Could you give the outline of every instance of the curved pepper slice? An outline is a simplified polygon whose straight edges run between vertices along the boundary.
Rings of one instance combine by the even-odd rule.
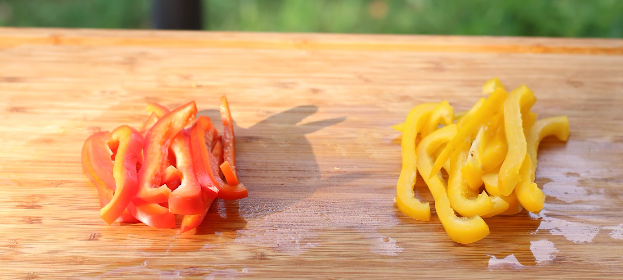
[[[468,151],[469,146],[466,141],[454,154],[451,158],[451,170],[449,174],[448,185],[447,189],[448,193],[448,198],[453,209],[464,217],[471,217],[475,215],[482,216],[487,214],[492,211],[494,206],[489,196],[484,191],[479,194],[477,189],[475,190],[470,187],[464,179],[464,172],[463,172],[465,164],[468,159],[469,149]]]
[[[504,119],[505,133],[508,145],[508,150],[506,156],[499,173],[499,181],[498,186],[502,195],[508,195],[512,192],[520,178],[519,171],[526,155],[526,141],[522,126],[523,122],[521,114],[522,109],[527,112],[525,108],[529,108],[537,101],[532,91],[524,85],[522,85],[510,93],[504,104]]]
[[[454,121],[458,121],[460,119],[468,113],[468,111],[460,111],[455,113],[454,114]],[[404,123],[399,123],[401,124],[396,124],[391,126],[391,128],[399,132],[403,132],[404,128]],[[484,101],[484,97],[482,100]]]
[[[225,96],[222,96],[220,100],[220,108],[221,118],[223,126],[222,142],[223,150],[223,159],[230,164],[233,175],[235,178],[230,185],[238,185],[238,180],[235,157],[235,138],[234,133],[233,122],[227,99]]]
[[[469,137],[478,129],[478,127],[486,123],[488,119],[498,111],[506,98],[507,94],[503,89],[498,88],[493,92],[473,114],[471,117],[465,117],[460,120],[466,120],[462,128],[457,121],[457,126],[460,127],[458,132],[450,142],[448,143],[443,151],[437,159],[434,164],[430,174],[426,174],[425,176],[432,177],[440,170],[443,165],[458,146]]]
[[[123,125],[112,131],[109,142],[114,142],[117,147],[113,168],[113,175],[116,187],[112,198],[109,203],[104,206],[100,212],[102,219],[109,224],[111,224],[122,215],[136,194],[138,189],[137,166],[138,160],[141,156],[143,145],[143,138],[140,133],[126,125]]]
[[[177,135],[172,142],[170,146],[171,150],[175,156],[177,169],[182,173],[181,183],[170,195],[168,201],[169,211],[175,214],[188,215],[198,214],[203,212],[205,208],[204,197],[203,199],[202,188],[197,181],[190,149],[190,137],[186,131],[182,130]]]
[[[526,138],[527,144],[527,150],[528,156],[525,160],[520,171],[522,180],[518,184],[516,188],[517,197],[524,208],[529,211],[537,214],[544,206],[545,196],[534,182],[536,169],[538,145],[543,138],[554,134],[559,140],[566,141],[569,136],[569,126],[567,116],[559,116],[536,121],[529,131]]]
[[[151,114],[155,114],[158,119],[162,118],[163,117],[170,112],[170,110],[164,106],[161,105],[156,103],[148,103],[147,108],[147,112]]]
[[[483,183],[481,178],[483,173],[481,161],[480,157],[481,157],[484,151],[486,143],[485,134],[485,127],[481,126],[476,136],[469,149],[466,161],[462,163],[461,173],[467,184],[470,188],[474,190],[478,190]]]
[[[423,138],[425,137],[434,131],[438,129],[439,124],[448,125],[454,123],[454,111],[452,106],[448,102],[444,100],[433,110],[426,124],[422,127],[421,137]]]
[[[203,212],[199,214],[191,215],[186,215],[183,217],[180,229],[180,233],[183,233],[197,227],[201,224],[208,212],[211,205],[215,198],[216,197],[210,196],[207,192],[203,192],[204,194],[204,199],[206,207],[205,207]]]
[[[175,227],[175,217],[173,213],[169,212],[169,209],[160,205],[156,203],[146,202],[138,198],[134,198],[131,204],[129,204],[127,210],[135,217],[140,221],[150,226],[158,228],[171,228]]]
[[[162,184],[162,176],[166,167],[169,147],[171,141],[186,125],[190,124],[195,117],[197,110],[195,102],[191,102],[172,111],[164,116],[150,129],[145,138],[144,157],[144,162],[138,173],[139,179],[139,189],[137,195],[138,198],[147,202],[161,203],[167,201],[171,191],[167,186]]]
[[[506,210],[499,213],[494,213],[497,215],[513,215],[519,213],[523,208],[518,199],[515,190],[508,196],[501,196],[498,186],[498,173],[489,173],[482,176],[485,186],[486,190],[489,194],[502,199],[508,205]],[[487,214],[486,218],[487,217],[493,216],[494,212]]]
[[[401,212],[412,218],[423,221],[430,221],[430,208],[428,202],[421,203],[416,197],[413,189],[416,181],[417,164],[416,145],[415,141],[418,133],[422,128],[438,104],[434,103],[425,103],[417,106],[412,109],[407,116],[401,142],[402,158],[402,167],[396,190],[396,203]]]
[[[82,152],[82,164],[84,173],[95,186],[97,190],[100,203],[100,207],[103,207],[111,201],[115,188],[115,182],[112,174],[113,172],[112,152],[107,145],[107,140],[110,139],[110,132],[99,132],[90,136],[85,142]],[[140,221],[135,218],[126,210],[122,214],[117,220],[122,223],[135,223]]]
[[[465,244],[475,242],[485,237],[489,234],[489,228],[483,219],[478,214],[468,218],[464,217],[457,217],[451,207],[446,191],[446,186],[438,171],[432,177],[424,176],[424,179],[434,198],[435,202],[435,209],[444,228],[451,239],[456,242]],[[455,124],[444,127],[432,133],[421,141],[417,148],[417,154],[418,158],[417,167],[424,174],[429,174],[432,170],[432,161],[431,154],[442,144],[450,141],[457,133],[457,128]]]
[[[238,181],[229,162],[225,161],[220,165],[220,170],[221,170],[227,182],[227,184],[232,185],[234,185],[238,184]]]
[[[482,87],[482,91],[483,95],[487,95],[493,93],[496,89],[501,88],[499,89],[505,90],[504,87],[497,77],[495,77],[485,82],[485,83]]]
[[[456,123],[458,128],[461,129],[468,121],[480,108],[484,103],[486,99],[487,98],[480,98],[473,106],[471,109],[466,112],[463,116],[458,119]]]
[[[228,185],[220,178],[219,173],[218,159],[208,150],[215,138],[216,130],[208,117],[200,116],[191,128],[191,148],[193,155],[193,162],[198,181],[205,191],[211,192],[216,196],[223,199],[228,199],[232,200],[247,197],[248,193],[246,187],[242,184],[232,186]]]
[[[147,119],[142,123],[140,130],[141,135],[145,136],[145,135],[154,124],[157,123],[158,119],[159,119],[156,114],[152,113],[151,113]]]

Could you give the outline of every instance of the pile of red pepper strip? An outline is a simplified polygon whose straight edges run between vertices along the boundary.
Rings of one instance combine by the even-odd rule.
[[[197,109],[194,101],[172,110],[158,104],[150,103],[147,107],[149,115],[138,131],[126,125],[122,125],[111,132],[98,132],[92,135],[85,141],[82,152],[82,163],[84,173],[95,186],[99,195],[102,219],[110,224],[116,221],[123,223],[134,223],[141,222],[156,228],[175,228],[175,214],[183,215],[180,233],[188,231],[200,225],[209,210],[211,203],[217,198],[229,200],[247,197],[247,188],[239,183],[236,169],[233,124],[227,100],[223,95],[220,108],[224,131],[221,137],[208,117],[200,116],[195,120]]]

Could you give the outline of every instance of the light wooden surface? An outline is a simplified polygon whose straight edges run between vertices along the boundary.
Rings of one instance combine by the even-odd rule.
[[[31,29],[0,29],[0,279],[101,279],[122,277],[159,279],[282,278],[450,278],[622,278],[623,269],[623,40],[602,40],[465,37],[226,33]],[[420,103],[447,100],[458,110],[468,109],[480,96],[480,84],[496,75],[510,88],[524,83],[534,90],[539,100],[533,109],[542,117],[568,114],[572,132],[568,144],[549,139],[541,145],[537,181],[548,197],[542,215],[528,215],[525,211],[516,216],[488,218],[491,234],[476,244],[460,245],[450,241],[436,217],[425,223],[405,218],[392,203],[400,168],[399,134],[389,126],[403,121],[410,108]],[[144,103],[154,101],[172,107],[195,99],[202,114],[216,116],[219,95],[227,94],[236,126],[240,178],[249,188],[249,198],[236,202],[216,202],[203,225],[194,233],[180,235],[174,230],[153,229],[144,225],[107,226],[99,217],[97,194],[80,169],[80,151],[85,137],[98,130],[111,130],[122,124],[138,126],[145,116]],[[432,198],[419,179],[417,193],[429,202]]]

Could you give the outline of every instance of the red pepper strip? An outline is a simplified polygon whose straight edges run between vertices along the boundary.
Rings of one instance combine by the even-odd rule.
[[[218,139],[215,144],[213,149],[212,150],[212,154],[218,159],[218,163],[219,167],[224,161],[223,156],[223,147],[221,141],[221,139]]]
[[[134,198],[131,204],[127,208],[130,213],[140,221],[150,226],[158,228],[171,228],[175,227],[175,217],[173,213],[169,212],[169,209],[160,205],[156,203],[152,203],[143,201],[137,198]]]
[[[112,224],[116,219],[120,217],[137,192],[138,184],[137,172],[136,170],[138,159],[141,155],[143,144],[143,137],[135,130],[125,125],[123,125],[114,130],[111,134],[110,141],[116,143],[118,146],[113,167],[113,175],[116,187],[112,198],[110,202],[102,208],[100,212],[101,216],[108,224]]]
[[[183,217],[180,229],[180,234],[195,228],[201,224],[207,214],[212,203],[215,199],[215,197],[210,196],[210,192],[204,192],[204,199],[206,207],[202,213],[194,215],[186,215]]]
[[[182,172],[176,168],[174,166],[170,165],[165,170],[162,180],[163,183],[167,183],[178,180],[182,179]]]
[[[181,184],[181,180],[175,180],[173,181],[167,182],[165,183],[168,188],[172,191],[173,191],[178,188]],[[168,201],[167,204],[168,206]]]
[[[161,105],[156,103],[148,103],[147,108],[147,112],[151,114],[155,114],[158,119],[162,118],[164,116],[170,112],[170,110],[164,106]]]
[[[198,181],[205,191],[210,190],[218,194],[218,198],[233,200],[243,198],[248,196],[247,189],[242,183],[234,186],[228,185],[222,180],[218,174],[219,170],[218,161],[211,152],[208,151],[208,147],[212,144],[205,142],[213,139],[212,135],[216,130],[208,117],[200,116],[191,129],[191,147],[193,154],[194,166]],[[215,187],[217,189],[211,189]]]
[[[96,187],[98,192],[100,203],[100,207],[103,207],[111,201],[115,187],[115,182],[112,175],[113,165],[112,160],[110,160],[112,154],[105,141],[110,138],[110,133],[106,132],[99,132],[90,136],[85,142],[82,152],[82,160],[83,170],[85,174]],[[126,210],[122,214],[117,220],[122,223],[135,223],[140,221],[135,218]],[[93,169],[93,164],[96,164],[97,169]]]
[[[239,183],[234,173],[233,172],[231,165],[226,161],[224,161],[220,166],[220,168],[226,180],[228,185],[236,185]]]
[[[186,130],[180,131],[171,144],[171,149],[176,157],[176,164],[179,171],[182,172],[182,177],[180,186],[170,194],[168,202],[169,202],[169,211],[175,214],[190,215],[199,214],[203,212],[205,205],[201,187],[197,181],[190,149],[190,138]]]
[[[170,143],[173,139],[186,125],[190,124],[195,117],[197,110],[194,100],[174,110],[164,116],[150,129],[145,138],[144,157],[144,162],[138,174],[139,178],[139,189],[136,197],[149,203],[150,202],[158,203],[167,201],[171,192],[167,186],[162,184],[162,176],[167,165],[169,147]]]
[[[229,162],[234,176],[235,176],[237,182],[237,172],[235,158],[235,138],[234,133],[233,122],[230,111],[227,99],[225,96],[222,96],[220,100],[221,102],[220,109],[222,122],[224,127],[222,141],[224,153],[223,154],[224,161]]]
[[[158,120],[159,118],[153,113],[142,123],[140,131],[141,135],[145,136],[145,135]]]

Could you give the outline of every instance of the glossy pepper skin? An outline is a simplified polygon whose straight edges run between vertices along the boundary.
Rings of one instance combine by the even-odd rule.
[[[413,189],[416,181],[417,163],[418,159],[416,153],[416,138],[432,112],[436,108],[438,104],[434,103],[425,103],[414,107],[408,114],[405,124],[401,142],[402,158],[402,167],[396,190],[396,203],[401,212],[412,218],[423,221],[430,221],[430,208],[428,202],[421,202],[415,197],[415,193]]]
[[[530,107],[537,101],[533,92],[524,84],[510,93],[504,104],[504,119],[505,133],[508,145],[508,150],[499,172],[499,181],[498,186],[502,195],[510,195],[514,189],[518,181],[520,181],[520,169],[526,157],[527,150],[525,137],[522,125],[523,123],[521,113],[522,109],[527,113]]]
[[[478,190],[482,184],[482,176],[483,172],[482,168],[481,159],[483,153],[486,145],[485,132],[485,127],[481,126],[474,140],[471,145],[467,154],[467,158],[461,168],[462,177],[464,178],[467,184],[470,188],[474,190]]]
[[[107,142],[110,137],[110,132],[99,132],[90,136],[85,142],[82,151],[82,164],[84,173],[95,186],[97,190],[101,208],[107,205],[112,199],[114,190],[116,188],[113,176],[113,169],[112,152],[109,148]],[[139,221],[131,215],[128,211],[124,211],[117,221],[124,223],[135,223]]]
[[[560,116],[539,120],[535,122],[526,135],[527,147],[527,151],[528,155],[525,160],[521,168],[520,173],[522,181],[518,183],[516,189],[517,197],[524,208],[529,211],[537,214],[544,207],[545,196],[534,182],[537,162],[537,152],[540,141],[545,137],[555,135],[560,141],[567,141],[570,131],[567,116]]]
[[[454,111],[452,106],[450,106],[449,102],[444,100],[440,103],[437,106],[432,112],[426,124],[422,127],[421,137],[423,138],[425,137],[437,129],[440,124],[447,125],[452,124],[454,120]]]
[[[458,146],[474,133],[480,126],[484,124],[497,112],[498,112],[507,96],[507,93],[503,89],[497,88],[469,118],[465,117],[460,120],[466,120],[462,127],[457,123],[460,128],[458,132],[450,142],[446,144],[446,146],[435,162],[429,174],[425,174],[424,176],[433,177],[441,168]]]
[[[113,175],[116,187],[112,198],[109,203],[104,206],[100,212],[102,219],[109,224],[111,224],[122,215],[136,194],[138,188],[137,165],[139,159],[142,155],[143,142],[143,138],[139,132],[125,125],[117,128],[111,133],[109,142],[114,142],[117,147],[113,168]]]
[[[425,176],[424,179],[435,200],[435,209],[444,228],[451,239],[456,242],[465,244],[475,242],[485,237],[489,234],[489,228],[483,219],[477,215],[467,218],[461,218],[456,216],[452,208],[446,192],[446,186],[438,171],[431,177]],[[433,160],[431,155],[439,146],[450,141],[458,132],[456,125],[452,124],[444,127],[432,133],[421,141],[417,148],[418,161],[417,164],[419,170],[424,174],[429,174],[432,169]]]
[[[242,184],[232,186],[227,184],[220,178],[219,173],[218,159],[212,153],[209,149],[216,138],[216,130],[208,117],[200,116],[191,128],[191,147],[196,175],[199,182],[205,191],[214,193],[219,198],[231,200],[247,197],[248,193],[246,187]]]
[[[170,143],[173,139],[184,127],[192,122],[196,115],[197,109],[194,101],[193,101],[174,110],[165,115],[150,129],[145,138],[144,155],[144,162],[138,174],[139,178],[139,189],[137,195],[138,198],[146,202],[151,202],[158,203],[167,202],[171,191],[166,185],[162,184],[162,176],[166,167],[169,148]]]
[[[238,185],[238,180],[237,171],[235,157],[235,137],[234,133],[233,122],[227,99],[225,96],[222,96],[220,100],[220,108],[221,118],[223,126],[222,142],[223,150],[223,160],[229,163],[234,178],[232,178],[227,182],[231,181],[230,185]]]
[[[448,198],[453,209],[458,213],[464,217],[471,217],[475,215],[482,216],[490,213],[493,209],[494,205],[487,193],[483,191],[483,192],[479,194],[477,189],[475,190],[469,186],[464,178],[462,166],[463,168],[468,159],[469,150],[467,142],[461,145],[451,158],[451,164],[447,188]]]
[[[205,206],[204,198],[202,193],[202,189],[196,178],[190,147],[190,138],[186,130],[181,130],[174,139],[170,146],[170,150],[174,153],[176,160],[176,167],[182,173],[180,185],[170,194],[168,201],[169,211],[175,214],[190,215],[202,213],[206,207]]]

